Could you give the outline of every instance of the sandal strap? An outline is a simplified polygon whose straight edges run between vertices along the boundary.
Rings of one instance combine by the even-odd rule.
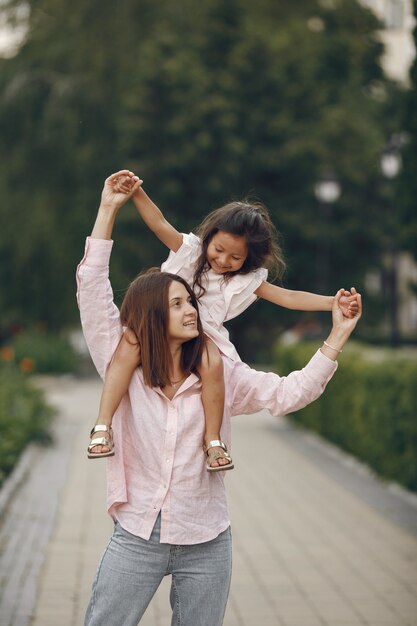
[[[220,440],[213,440],[203,445],[203,451],[207,453],[209,449],[213,448],[214,447],[221,447],[226,453],[227,451],[227,447],[225,443]]]
[[[227,452],[216,450],[218,451],[213,451],[208,453],[209,461],[210,463],[221,458],[221,459],[225,459],[231,462],[231,458]]]
[[[99,445],[105,446],[111,450],[113,449],[113,442],[107,438],[105,437],[99,437],[101,438],[96,438],[92,439],[88,447],[88,451],[91,452],[93,448]]]
[[[112,431],[111,425],[110,427],[106,425],[96,425],[91,429],[90,436],[91,437],[97,432],[108,432],[110,435]]]

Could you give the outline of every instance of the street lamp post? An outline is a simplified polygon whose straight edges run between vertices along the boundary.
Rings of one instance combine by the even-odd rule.
[[[314,186],[314,192],[319,204],[321,228],[325,232],[326,228],[331,220],[333,207],[334,203],[338,200],[341,194],[341,187],[337,177],[333,174],[329,174],[319,179]],[[320,293],[327,294],[329,287],[329,266],[330,262],[329,253],[329,237],[325,236],[321,240],[318,256],[318,281]]]
[[[390,328],[390,343],[394,347],[398,346],[400,342],[400,336],[398,318],[398,254],[396,237],[395,233],[396,225],[389,218],[388,223],[388,244],[387,248],[388,264],[388,282],[389,304]],[[400,151],[401,146],[391,140],[381,154],[380,161],[381,172],[388,181],[394,180],[401,170],[402,163]],[[389,209],[393,214],[395,209],[392,205]]]

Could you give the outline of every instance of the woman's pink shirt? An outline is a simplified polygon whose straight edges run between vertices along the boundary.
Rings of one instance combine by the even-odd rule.
[[[204,430],[204,414],[201,398],[201,383],[193,373],[188,377],[170,401],[159,388],[149,388],[143,382],[142,373],[139,367],[133,375],[130,386],[113,419],[115,455],[107,460],[107,502],[109,514],[129,532],[146,540],[149,538],[159,512],[161,512],[161,542],[180,545],[202,543],[214,538],[230,525],[224,483],[224,473],[208,473],[202,445]],[[224,357],[224,374],[226,390],[225,410],[221,435],[230,450],[231,439],[230,416],[255,413],[266,408],[273,415],[282,415],[300,409],[320,396],[337,367],[336,363],[318,351],[304,368],[285,377],[253,370],[243,363]],[[92,359],[102,379],[123,333],[118,309],[114,303],[109,276],[109,262],[113,241],[87,238],[85,254],[77,269],[77,296],[83,331]]]

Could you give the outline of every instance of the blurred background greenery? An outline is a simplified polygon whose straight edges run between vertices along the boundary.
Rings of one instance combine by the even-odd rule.
[[[409,252],[416,257],[417,213],[414,209],[417,180],[415,65],[409,83],[389,80],[381,67],[384,48],[380,35],[383,26],[372,11],[353,0],[306,0],[290,1],[208,0],[121,0],[117,3],[100,0],[30,0],[26,2],[4,0],[3,15],[26,33],[14,56],[0,59],[0,200],[0,292],[2,335],[39,323],[54,332],[79,324],[74,295],[74,269],[83,252],[84,237],[91,229],[104,177],[122,167],[131,168],[145,180],[144,186],[174,224],[183,231],[192,230],[207,212],[233,198],[253,195],[266,203],[283,238],[288,267],[283,286],[330,294],[342,286],[356,286],[364,295],[366,306],[360,336],[371,341],[417,340],[417,328],[392,332],[390,318],[393,298],[397,308],[402,305],[390,282],[392,253]],[[114,233],[117,249],[112,262],[112,280],[119,297],[132,277],[144,267],[161,264],[167,251],[146,232],[131,204],[122,212]],[[301,315],[259,303],[231,325],[233,338],[244,359],[266,360],[272,338],[301,319]],[[402,168],[396,179],[383,178],[379,160],[387,147],[402,150]],[[330,176],[338,185],[337,198],[316,197],[317,184]],[[328,314],[318,314],[315,319],[328,324]]]
[[[19,380],[30,372],[67,371],[74,368],[74,356],[61,337],[79,326],[74,274],[94,219],[104,178],[117,169],[130,168],[144,179],[144,187],[178,229],[189,232],[211,210],[233,199],[249,196],[263,200],[281,234],[288,266],[283,286],[332,295],[338,288],[355,285],[364,296],[365,312],[356,334],[363,342],[396,347],[417,342],[417,62],[397,66],[385,35],[409,28],[417,7],[409,0],[384,3],[392,11],[380,22],[370,0],[257,0],[120,0],[116,3],[105,0],[1,0],[1,24],[18,34],[18,42],[0,57],[0,332],[1,358],[8,373],[13,367]],[[293,340],[322,337],[331,320],[328,313],[302,315],[259,302],[230,324],[231,336],[244,360],[271,364],[277,358],[272,348],[278,338]],[[119,302],[132,276],[145,267],[160,264],[168,253],[142,225],[131,203],[120,214],[114,232],[116,246],[110,276]]]

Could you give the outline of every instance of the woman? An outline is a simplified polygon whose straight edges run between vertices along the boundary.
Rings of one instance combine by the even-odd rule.
[[[118,192],[115,180],[122,174],[132,174],[125,170],[108,177],[105,183],[96,221],[77,272],[78,298],[84,334],[96,367],[103,377],[126,327],[129,340],[137,344],[138,367],[112,423],[117,453],[108,459],[107,488],[108,510],[115,522],[114,533],[100,563],[85,621],[88,626],[119,624],[136,626],[164,576],[172,575],[171,600],[173,623],[183,626],[217,626],[222,624],[230,584],[231,566],[231,535],[222,473],[209,474],[205,471],[201,443],[204,431],[204,414],[201,398],[201,383],[196,373],[204,347],[195,298],[187,284],[179,276],[158,272],[148,273],[137,278],[128,289],[120,314],[115,305],[108,276],[112,229],[118,210],[136,190],[141,181],[136,182],[129,194]],[[337,367],[335,360],[362,315],[359,295],[359,313],[352,319],[344,317],[338,306],[341,289],[333,307],[333,327],[326,341],[304,368],[285,377],[255,371],[242,363],[223,358],[226,398],[221,437],[230,447],[230,415],[254,413],[265,407],[275,416],[298,410],[320,396]]]

